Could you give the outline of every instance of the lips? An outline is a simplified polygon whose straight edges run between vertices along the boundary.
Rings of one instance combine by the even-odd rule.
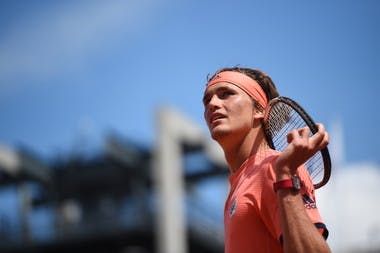
[[[213,113],[209,118],[209,123],[210,125],[214,124],[217,120],[225,118],[226,116],[222,114],[218,113]]]

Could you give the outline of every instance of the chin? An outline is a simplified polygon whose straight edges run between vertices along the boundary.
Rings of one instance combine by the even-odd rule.
[[[219,142],[224,138],[229,135],[227,131],[217,130],[215,129],[211,131],[211,135],[212,139],[218,142]]]

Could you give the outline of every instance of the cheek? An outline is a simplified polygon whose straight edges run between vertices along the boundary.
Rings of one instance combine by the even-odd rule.
[[[253,114],[253,108],[251,103],[247,102],[243,103],[239,102],[230,108],[231,110],[231,114],[235,115],[234,116],[234,122],[241,126],[246,126],[250,127],[252,126]]]
[[[209,114],[207,110],[205,109],[203,113],[204,122],[205,122],[208,128],[210,128],[209,121],[208,123],[207,117],[208,119],[208,114]]]
[[[208,109],[204,108],[203,117],[207,124],[207,110]]]
[[[234,100],[232,104],[231,102],[231,108],[230,106],[231,111],[243,117],[248,117],[249,115],[249,119],[251,117],[253,112],[253,108],[252,104],[248,101],[241,99],[237,99],[235,102]]]

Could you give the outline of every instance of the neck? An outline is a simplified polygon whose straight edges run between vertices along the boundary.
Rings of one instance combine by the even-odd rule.
[[[242,138],[232,138],[233,140],[226,143],[220,143],[224,151],[225,157],[230,169],[231,173],[236,172],[240,167],[250,156],[254,155],[264,149],[269,148],[265,140],[264,134],[261,129],[255,129],[251,131],[245,136]]]

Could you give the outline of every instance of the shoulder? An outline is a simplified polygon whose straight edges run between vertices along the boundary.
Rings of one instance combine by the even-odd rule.
[[[275,150],[270,149],[266,149],[266,150],[260,152],[251,157],[247,165],[246,171],[248,171],[251,173],[255,172],[256,173],[264,173],[268,170],[272,170],[274,168],[274,164],[276,160],[280,154],[280,152]]]

